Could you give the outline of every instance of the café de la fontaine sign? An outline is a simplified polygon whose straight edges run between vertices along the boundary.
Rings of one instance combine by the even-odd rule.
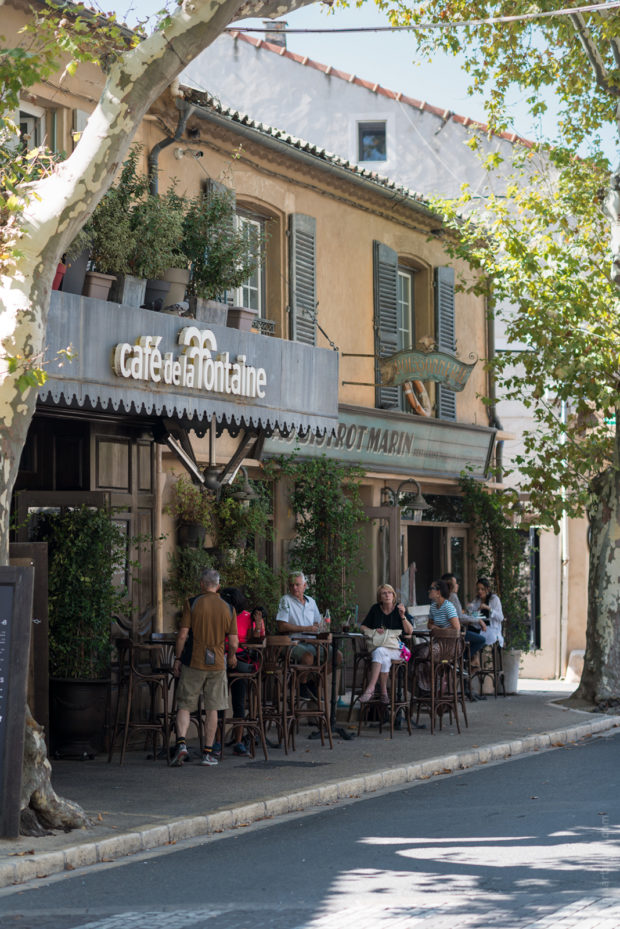
[[[181,348],[180,353],[162,352],[159,347],[162,336],[140,335],[134,343],[122,342],[114,346],[112,366],[114,373],[119,377],[201,391],[251,398],[264,398],[267,381],[266,369],[248,364],[245,355],[239,354],[232,359],[229,352],[218,352],[216,336],[211,330],[188,326],[179,331],[177,343]]]

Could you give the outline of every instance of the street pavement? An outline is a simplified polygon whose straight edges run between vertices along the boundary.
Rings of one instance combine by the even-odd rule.
[[[234,757],[227,748],[221,765],[206,768],[194,763],[171,769],[161,760],[149,760],[144,751],[132,751],[122,767],[116,754],[111,764],[103,757],[85,761],[53,761],[53,783],[57,793],[81,804],[94,822],[92,827],[37,839],[0,840],[0,888],[111,860],[203,836],[217,834],[299,811],[336,806],[348,800],[451,772],[476,768],[502,759],[553,748],[620,726],[620,717],[586,713],[561,706],[559,689],[570,692],[573,688],[542,681],[523,682],[517,695],[468,704],[469,727],[458,734],[453,724],[432,735],[428,729],[396,732],[393,740],[376,728],[363,728],[360,738],[334,740],[334,750],[309,737],[311,728],[301,728],[296,752],[285,755],[281,749],[270,749],[269,762],[258,752],[255,760]]]
[[[316,810],[184,842],[169,847],[0,890],[0,920],[4,929],[218,929],[452,929],[618,929],[620,925],[620,804],[616,774],[620,760],[620,730],[613,730],[556,748],[429,779]]]

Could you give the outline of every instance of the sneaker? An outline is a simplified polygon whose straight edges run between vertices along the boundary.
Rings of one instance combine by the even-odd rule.
[[[219,763],[217,758],[212,752],[203,752],[201,761],[201,765],[208,766],[214,766]]]
[[[233,754],[240,756],[248,756],[248,750],[243,742],[239,742],[241,743],[236,743],[233,747]]]
[[[188,750],[185,742],[178,742],[174,747],[172,756],[170,760],[170,766],[182,766],[189,756]]]
[[[217,755],[218,757],[221,753],[222,747],[220,742],[213,742],[212,749],[213,754]]]

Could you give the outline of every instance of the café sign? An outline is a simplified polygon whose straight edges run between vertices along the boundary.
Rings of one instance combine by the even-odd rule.
[[[442,352],[425,352],[413,350],[399,352],[391,356],[378,360],[382,386],[394,386],[399,385],[409,380],[434,381],[444,385],[454,391],[462,391],[477,361],[477,357],[472,364],[465,364],[453,356]]]
[[[247,363],[244,353],[232,358],[229,352],[218,352],[217,340],[212,330],[190,326],[182,329],[178,335],[179,354],[160,351],[161,336],[141,335],[133,344],[125,341],[114,346],[112,367],[115,374],[119,377],[195,390],[249,398],[264,398],[267,381],[267,374],[264,368],[259,368]]]

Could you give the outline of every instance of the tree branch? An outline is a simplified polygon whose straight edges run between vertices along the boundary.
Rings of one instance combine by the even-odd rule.
[[[592,68],[596,82],[605,92],[620,98],[620,88],[610,78],[601,54],[581,13],[572,13],[570,16],[571,21]]]

